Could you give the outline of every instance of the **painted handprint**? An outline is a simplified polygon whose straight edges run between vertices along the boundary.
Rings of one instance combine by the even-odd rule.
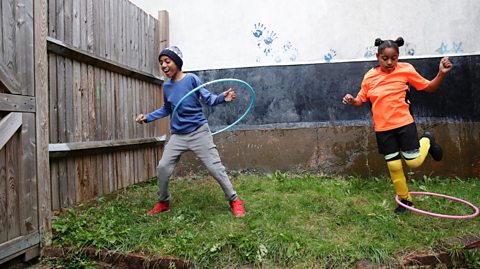
[[[375,56],[376,54],[376,47],[374,46],[369,46],[368,48],[367,46],[364,54],[365,59],[366,58],[370,58]]]
[[[254,24],[254,30],[252,32],[255,38],[260,38],[263,34],[265,32],[266,28],[262,23],[256,23],[258,24]]]
[[[330,49],[329,54],[328,52],[325,56],[324,54],[324,58],[326,62],[330,62],[336,55],[336,51],[332,49]]]
[[[267,35],[264,39],[264,43],[268,46],[270,46],[277,37],[276,33],[273,31],[267,31]]]
[[[460,40],[457,44],[457,42],[452,42],[452,47],[454,48],[451,50],[455,53],[461,53],[463,52],[462,43]]]

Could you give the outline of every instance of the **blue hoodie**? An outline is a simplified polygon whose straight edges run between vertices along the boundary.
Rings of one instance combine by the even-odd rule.
[[[212,106],[225,102],[223,93],[218,95],[212,94],[206,88],[202,88],[195,93],[184,99],[177,109],[175,114],[171,118],[171,134],[187,134],[192,132],[207,122],[207,120],[203,112],[201,102],[207,105]],[[146,122],[150,122],[170,115],[177,104],[186,94],[195,88],[203,84],[195,74],[186,73],[185,77],[178,81],[173,81],[170,79],[163,84],[163,95],[164,103],[162,107],[150,113],[146,117]]]

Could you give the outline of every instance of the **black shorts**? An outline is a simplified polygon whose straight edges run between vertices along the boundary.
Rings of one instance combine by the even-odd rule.
[[[420,147],[416,126],[414,121],[413,123],[391,130],[379,132],[376,132],[376,136],[379,153],[385,155],[394,153],[402,151],[405,152],[419,149]]]

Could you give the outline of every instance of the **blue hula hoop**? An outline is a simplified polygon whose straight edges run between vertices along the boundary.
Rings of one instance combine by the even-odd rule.
[[[242,116],[237,119],[236,121],[222,129],[212,133],[212,136],[218,134],[227,130],[231,128],[243,119],[251,110],[254,104],[255,100],[255,93],[252,87],[246,82],[242,80],[230,78],[225,78],[227,79],[219,79],[208,82],[201,85],[195,88],[189,92],[183,97],[182,97],[173,110],[171,115],[173,116],[177,110],[180,104],[188,97],[203,88],[209,85],[210,85],[223,82],[235,82],[243,84],[247,86],[251,94],[251,101],[249,106]]]

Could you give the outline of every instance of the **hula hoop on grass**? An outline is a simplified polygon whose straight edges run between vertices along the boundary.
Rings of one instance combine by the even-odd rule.
[[[469,215],[447,215],[434,213],[418,209],[404,204],[400,202],[398,195],[395,196],[395,199],[398,204],[410,210],[418,213],[440,218],[459,219],[466,219],[475,217],[480,214],[479,213],[480,211],[478,207],[467,201],[454,197],[441,194],[434,193],[428,192],[409,192],[409,194],[414,195],[425,195],[441,197],[459,202],[464,204],[474,209],[474,213]]]
[[[175,107],[172,112],[172,116],[176,111],[181,103],[188,97],[194,93],[207,86],[218,83],[227,82],[233,82],[243,84],[248,87],[249,90],[251,94],[251,101],[249,106],[246,110],[243,115],[239,117],[236,121],[222,129],[212,133],[212,136],[220,133],[225,131],[229,129],[235,125],[243,119],[251,110],[254,104],[255,100],[255,93],[252,87],[246,82],[242,80],[229,78],[225,78],[227,79],[219,79],[208,82],[201,85],[195,88],[189,92],[183,97],[180,100]]]

